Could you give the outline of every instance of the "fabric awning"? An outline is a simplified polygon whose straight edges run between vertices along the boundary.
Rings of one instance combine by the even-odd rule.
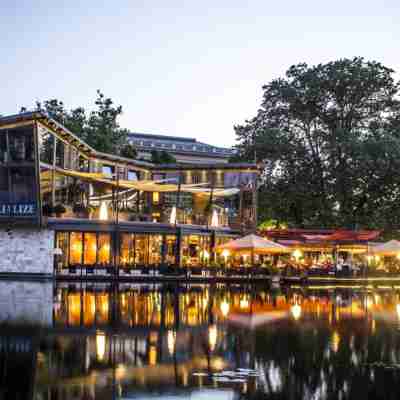
[[[400,254],[400,241],[395,240],[391,240],[387,242],[379,245],[374,246],[371,250],[373,254],[377,255],[386,256],[395,256],[399,254]]]
[[[292,250],[289,248],[278,243],[276,243],[253,234],[251,234],[244,237],[234,240],[228,242],[217,247],[217,250],[227,250],[235,252],[246,251],[250,251],[256,254],[267,254],[286,253],[290,253]]]
[[[82,172],[57,168],[55,173],[62,175],[81,179],[89,182],[96,183],[107,184],[115,188],[126,189],[132,189],[145,192],[157,192],[164,193],[169,192],[171,193],[179,191],[206,196],[211,196],[211,194],[216,197],[228,197],[237,194],[240,190],[236,188],[219,189],[219,188],[214,189],[207,187],[203,187],[204,184],[186,184],[180,185],[167,183],[161,183],[164,181],[142,180],[138,181],[118,180],[109,179],[109,175],[101,173],[94,173]],[[51,171],[46,171],[45,173],[49,173]]]

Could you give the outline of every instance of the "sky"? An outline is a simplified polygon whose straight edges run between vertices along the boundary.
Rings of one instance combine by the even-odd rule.
[[[81,106],[93,108],[97,88],[124,108],[119,125],[132,131],[192,137],[213,145],[228,146],[235,144],[234,125],[241,124],[255,115],[262,99],[262,86],[273,79],[283,76],[290,66],[302,62],[312,65],[347,57],[361,56],[400,71],[400,2],[396,0],[337,0],[332,2],[308,0],[251,1],[219,0],[184,1],[168,0],[56,0],[0,0],[0,47],[1,51],[0,74],[0,115],[16,113],[23,106],[30,108],[39,100],[58,98],[69,108]]]

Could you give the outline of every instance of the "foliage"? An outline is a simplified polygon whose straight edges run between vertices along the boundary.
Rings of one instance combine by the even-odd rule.
[[[259,223],[258,229],[266,230],[283,229],[287,229],[288,227],[288,225],[286,223],[278,221],[279,220],[273,219],[265,219],[260,225]]]
[[[157,164],[171,164],[176,163],[176,158],[172,155],[165,151],[161,151],[153,150],[151,153],[151,159],[152,163]]]
[[[50,204],[44,204],[42,208],[42,212],[44,216],[50,216],[54,213],[54,209],[52,205]]]
[[[54,206],[53,212],[56,214],[62,214],[66,212],[66,208],[61,204],[58,204]]]
[[[393,229],[400,224],[400,176],[398,172],[400,165],[400,107],[398,99],[399,85],[393,78],[394,71],[377,62],[367,62],[362,58],[344,59],[315,66],[300,64],[291,67],[284,78],[275,79],[263,87],[264,94],[260,110],[254,118],[235,128],[239,143],[237,147],[242,160],[253,160],[255,155],[265,166],[259,198],[261,218],[285,221],[296,227],[310,227],[317,226],[332,227],[339,226],[352,228],[361,227]]]
[[[36,109],[47,112],[53,119],[62,124],[73,133],[85,141],[97,151],[110,153],[119,154],[126,145],[126,141],[128,132],[126,129],[121,129],[118,123],[118,119],[122,113],[122,106],[116,106],[111,98],[108,98],[98,89],[95,104],[95,109],[87,113],[84,107],[79,107],[68,110],[65,107],[63,102],[57,99],[52,99],[36,103]],[[26,109],[22,107],[21,111]]]
[[[132,144],[128,143],[121,148],[120,154],[123,158],[124,157],[132,159],[136,159],[138,154],[137,153],[137,149]]]

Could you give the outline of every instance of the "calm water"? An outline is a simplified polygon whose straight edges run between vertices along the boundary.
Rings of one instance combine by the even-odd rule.
[[[400,394],[400,288],[381,287],[373,288],[285,288],[217,286],[107,285],[61,285],[54,287],[52,283],[32,283],[0,282],[0,399],[70,400],[109,399],[386,399],[398,399]]]

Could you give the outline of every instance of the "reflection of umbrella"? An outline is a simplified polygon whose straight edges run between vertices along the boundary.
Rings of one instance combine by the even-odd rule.
[[[252,329],[256,328],[256,327],[275,322],[289,317],[289,311],[271,311],[267,312],[247,313],[246,314],[240,313],[233,313],[228,317],[228,321],[233,324],[243,326]]]
[[[227,250],[235,252],[246,251],[250,251],[256,254],[267,254],[286,253],[290,253],[291,249],[278,243],[276,243],[253,234],[251,234],[244,237],[234,240],[228,242],[217,247],[217,250]]]
[[[400,254],[400,241],[395,240],[391,240],[387,242],[376,246],[372,249],[372,253],[376,255],[389,256],[394,256]]]

